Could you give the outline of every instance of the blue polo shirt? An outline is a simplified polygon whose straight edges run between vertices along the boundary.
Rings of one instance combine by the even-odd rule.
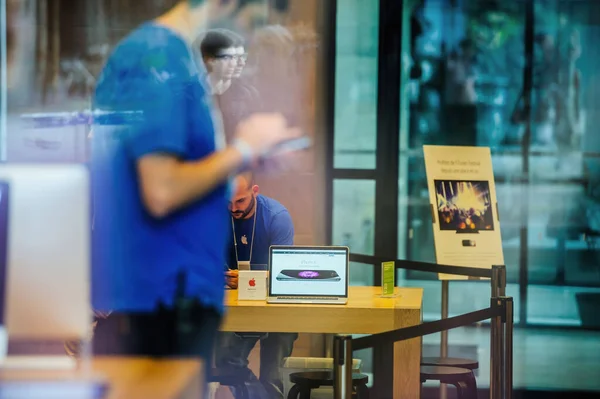
[[[147,212],[142,202],[136,164],[141,157],[155,153],[171,154],[184,161],[197,161],[217,150],[217,141],[212,116],[210,98],[204,84],[205,75],[197,65],[188,45],[172,31],[153,23],[146,23],[133,32],[116,47],[102,72],[97,85],[94,101],[95,120],[93,130],[92,171],[93,208],[92,275],[92,301],[95,309],[130,312],[154,310],[159,302],[168,306],[173,302],[179,274],[185,275],[185,295],[197,298],[204,305],[221,311],[223,306],[223,268],[230,229],[227,185],[222,185],[206,196],[161,219],[156,219]]]
[[[294,237],[294,229],[291,217],[287,209],[279,202],[271,198],[260,195],[257,198],[256,225],[253,236],[254,217],[242,220],[238,220],[234,219],[235,233],[237,241],[237,253],[240,261],[250,261],[252,265],[268,265],[269,249],[271,245],[293,245]],[[229,259],[227,266],[231,269],[237,269],[236,256],[232,232],[230,233],[229,250]],[[252,247],[252,258],[250,259],[250,250]],[[233,229],[230,222],[230,230],[234,230]]]

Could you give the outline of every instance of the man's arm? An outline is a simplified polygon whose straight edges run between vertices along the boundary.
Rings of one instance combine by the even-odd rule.
[[[152,215],[159,218],[167,215],[176,209],[204,196],[213,190],[233,173],[241,168],[244,162],[244,157],[241,151],[231,147],[223,151],[217,152],[196,162],[183,162],[173,156],[165,154],[153,154],[145,155],[137,161],[137,168],[141,186],[142,198],[147,209]]]
[[[255,114],[238,125],[235,145],[194,162],[188,162],[180,161],[176,156],[160,153],[150,153],[138,158],[137,165],[143,201],[148,211],[155,217],[163,217],[179,208],[208,194],[232,175],[240,170],[245,164],[255,162],[258,157],[279,142],[299,136],[300,130],[288,128],[284,117],[279,114]]]
[[[271,222],[270,231],[271,245],[294,245],[294,228],[292,219],[288,211],[286,210],[275,215]]]

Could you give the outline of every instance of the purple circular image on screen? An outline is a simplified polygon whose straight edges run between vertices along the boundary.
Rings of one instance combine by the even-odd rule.
[[[318,277],[319,275],[319,273],[314,271],[303,271],[299,273],[299,276],[303,278],[311,278]]]

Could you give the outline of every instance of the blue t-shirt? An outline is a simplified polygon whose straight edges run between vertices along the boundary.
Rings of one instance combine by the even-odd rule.
[[[293,245],[294,233],[293,223],[288,210],[276,200],[260,195],[257,198],[256,226],[253,238],[252,232],[254,224],[254,216],[244,220],[238,220],[234,219],[235,233],[237,241],[237,250],[239,261],[246,261],[250,260],[252,266],[268,264],[269,248],[272,245]],[[230,246],[228,267],[232,269],[237,269],[236,256],[233,238],[233,231],[230,234]],[[250,259],[250,249],[252,245],[253,240],[252,259]]]
[[[94,197],[92,295],[93,307],[98,310],[131,311],[149,311],[155,309],[159,302],[169,306],[174,300],[179,275],[185,275],[184,295],[196,297],[204,305],[221,311],[223,307],[223,267],[229,234],[228,189],[224,183],[208,195],[161,219],[154,218],[147,211],[142,202],[136,164],[141,157],[154,153],[167,153],[187,162],[202,159],[218,149],[212,116],[210,98],[204,84],[205,74],[201,72],[187,44],[171,30],[153,23],[146,23],[133,32],[117,46],[102,72],[97,85],[94,102],[95,120],[93,132],[92,171],[92,188]]]

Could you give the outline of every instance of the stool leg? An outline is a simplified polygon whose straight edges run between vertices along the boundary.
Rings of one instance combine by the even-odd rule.
[[[467,399],[468,397],[468,388],[466,383],[462,381],[460,381],[453,383],[457,390],[457,398],[460,399]]]
[[[311,395],[311,389],[306,387],[302,387],[300,391],[300,399],[310,399]]]
[[[297,386],[299,385],[293,385],[288,394],[287,399],[298,399],[298,397],[300,393],[300,388]]]
[[[467,390],[469,398],[477,399],[477,386],[476,379],[473,373],[472,372],[466,382],[467,388]]]
[[[367,386],[368,385],[359,385],[356,387],[357,399],[369,399],[369,390]]]

